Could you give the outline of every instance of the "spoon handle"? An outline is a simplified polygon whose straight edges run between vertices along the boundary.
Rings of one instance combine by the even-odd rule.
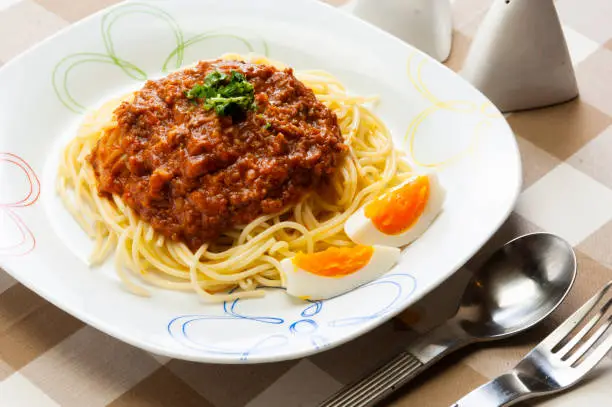
[[[382,366],[367,376],[349,386],[346,387],[336,394],[322,403],[319,407],[362,407],[374,405],[376,402],[380,401],[423,371],[427,367],[409,352],[402,352]]]
[[[365,377],[354,383],[350,384],[322,403],[318,407],[369,407],[382,400],[425,370],[449,353],[471,342],[452,320],[447,322],[421,337],[411,344],[405,350]]]

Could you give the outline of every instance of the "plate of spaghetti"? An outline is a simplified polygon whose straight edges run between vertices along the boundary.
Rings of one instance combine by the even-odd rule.
[[[76,317],[117,338],[154,353],[189,360],[214,363],[260,363],[302,357],[328,349],[360,336],[404,310],[454,273],[484,244],[511,212],[521,186],[520,156],[512,133],[500,112],[481,94],[454,73],[412,47],[338,9],[313,1],[253,1],[179,0],[118,4],[74,25],[22,55],[0,70],[0,141],[0,266],[29,288]]]

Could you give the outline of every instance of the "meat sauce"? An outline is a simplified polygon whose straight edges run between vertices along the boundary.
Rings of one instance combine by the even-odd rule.
[[[279,70],[267,65],[218,60],[201,62],[195,67],[173,73],[162,79],[148,81],[131,102],[124,102],[114,111],[118,126],[100,139],[88,158],[94,169],[100,195],[107,197],[115,193],[144,220],[164,236],[186,243],[192,250],[217,238],[223,231],[248,223],[263,214],[272,214],[297,203],[310,191],[324,186],[339,164],[346,149],[335,114],[316,99],[314,93],[296,78],[291,69]],[[230,74],[232,70],[242,73],[253,86],[256,106],[241,117],[221,116],[186,97],[185,93],[214,71]]]

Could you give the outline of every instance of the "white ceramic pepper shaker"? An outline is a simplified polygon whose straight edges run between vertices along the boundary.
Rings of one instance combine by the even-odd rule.
[[[450,0],[357,0],[354,9],[354,14],[363,19],[385,30],[442,62],[446,60],[450,53],[452,41],[452,20]]]
[[[567,45],[553,0],[495,0],[478,31],[473,42],[462,71],[462,76],[483,92],[501,111],[505,112],[543,107],[568,101],[579,95],[574,71]]]

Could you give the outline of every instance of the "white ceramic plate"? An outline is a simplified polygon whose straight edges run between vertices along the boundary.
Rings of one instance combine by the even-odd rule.
[[[151,352],[189,360],[220,363],[257,363],[301,357],[344,343],[376,327],[419,299],[463,265],[504,221],[514,205],[521,184],[520,158],[515,140],[505,120],[486,98],[448,69],[404,43],[351,16],[317,1],[252,0],[178,0],[120,4],[97,14],[65,30],[3,67],[0,77],[0,266],[22,283],[66,311],[106,333]],[[427,233],[405,251],[401,263],[382,278],[345,295],[328,301],[311,303],[292,300],[280,290],[271,290],[265,298],[212,305],[202,304],[196,295],[152,289],[152,298],[135,297],[122,287],[111,264],[91,270],[85,262],[92,245],[55,196],[54,184],[60,149],[74,134],[85,110],[157,76],[199,59],[212,58],[226,52],[250,52],[267,54],[296,68],[321,68],[336,74],[355,93],[382,97],[377,111],[393,133],[397,145],[407,149],[411,159],[440,171],[440,178],[448,192],[444,211]]]

